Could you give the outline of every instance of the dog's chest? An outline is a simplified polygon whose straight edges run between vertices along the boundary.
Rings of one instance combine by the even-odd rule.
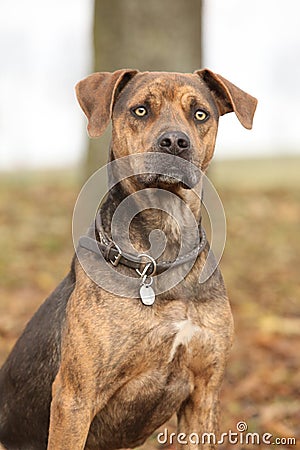
[[[128,380],[115,394],[109,401],[104,409],[95,419],[91,428],[90,445],[92,449],[93,435],[99,440],[99,434],[103,428],[107,432],[101,436],[100,440],[104,448],[132,447],[137,446],[158,427],[167,420],[179,409],[181,404],[191,393],[194,387],[194,375],[191,369],[190,364],[194,354],[195,341],[201,338],[202,328],[189,317],[177,320],[164,320],[140,336],[139,343],[128,342],[128,346],[125,359],[118,369]],[[108,428],[112,433],[107,434]],[[103,422],[108,424],[103,427]]]
[[[127,333],[128,325],[124,331],[124,341],[126,340],[124,351],[124,364],[127,368],[126,372],[130,371],[131,365],[128,360],[132,359],[135,363],[133,370],[134,372],[139,366],[142,372],[157,368],[168,371],[174,371],[173,366],[179,364],[188,368],[195,352],[195,348],[204,346],[207,336],[207,331],[200,324],[197,316],[190,314],[183,308],[176,308],[171,312],[167,311],[162,315],[157,316],[149,314],[147,318],[138,320],[132,322],[129,333]],[[146,310],[145,316],[147,317],[148,307],[144,307]]]
[[[168,361],[170,362],[175,358],[176,353],[180,346],[184,347],[185,350],[187,350],[191,340],[197,335],[200,337],[201,329],[199,325],[194,324],[191,319],[185,319],[174,323],[174,326],[177,330],[175,335],[169,355]],[[187,362],[188,364],[188,357]]]

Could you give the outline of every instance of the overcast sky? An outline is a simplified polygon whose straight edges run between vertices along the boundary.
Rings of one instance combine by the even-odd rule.
[[[74,84],[91,71],[91,46],[92,0],[1,0],[0,5],[0,168],[6,169],[26,167],[63,166],[77,163],[82,156],[86,141],[84,120],[74,96]],[[300,41],[299,24],[300,4],[298,0],[236,0],[206,0],[204,20],[204,65],[219,73],[260,100],[252,132],[243,129],[232,113],[221,118],[216,156],[220,158],[255,155],[275,156],[300,153],[300,137],[298,121],[299,114],[300,92],[298,85],[300,77]]]

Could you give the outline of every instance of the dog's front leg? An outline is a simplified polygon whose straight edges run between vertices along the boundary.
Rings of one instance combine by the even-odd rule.
[[[53,393],[51,407],[50,424],[47,450],[82,450],[84,449],[91,421],[91,412],[88,404],[85,399],[81,399],[81,395],[73,389],[73,386],[68,386],[63,382],[63,378],[60,372],[59,372],[53,385]]]
[[[86,307],[80,303],[81,298],[75,290],[69,300],[65,323],[62,333],[60,364],[59,370],[52,386],[52,398],[50,416],[50,423],[47,450],[81,450],[85,448],[91,422],[97,412],[103,405],[104,395],[100,395],[102,387],[100,381],[96,379],[99,372],[98,364],[99,357],[97,353],[99,338],[96,333],[98,329],[94,324],[94,311],[90,306]]]
[[[212,376],[208,382],[205,378],[196,378],[194,390],[190,396],[182,405],[178,413],[177,450],[212,450],[217,448],[218,433],[219,399],[219,390],[221,382],[220,377],[216,376]]]

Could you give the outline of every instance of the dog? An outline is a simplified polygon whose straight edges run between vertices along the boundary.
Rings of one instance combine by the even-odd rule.
[[[184,200],[198,223],[201,218],[201,201],[194,192],[200,182],[191,170],[181,169],[180,164],[168,174],[163,174],[155,161],[138,175],[122,180],[113,186],[101,208],[101,217],[93,228],[96,238],[83,242],[83,250],[95,272],[99,272],[97,251],[89,248],[94,243],[111,268],[105,282],[113,284],[115,275],[141,280],[141,299],[117,295],[103,288],[91,278],[75,255],[69,273],[31,319],[0,371],[0,441],[7,450],[110,450],[138,447],[176,412],[178,420],[178,433],[218,433],[219,392],[233,336],[233,320],[222,276],[218,267],[204,283],[197,281],[209,251],[209,246],[200,228],[200,241],[193,253],[195,262],[184,278],[181,274],[191,255],[183,255],[180,265],[175,262],[179,247],[178,225],[168,213],[159,209],[144,209],[130,223],[130,238],[140,256],[128,255],[114,243],[111,233],[111,223],[118,204],[132,194],[147,189],[156,189]],[[88,120],[88,132],[91,137],[99,137],[112,119],[111,162],[141,154],[158,156],[158,162],[172,158],[206,171],[213,156],[219,117],[233,111],[245,129],[251,129],[257,100],[221,76],[207,69],[199,70],[191,74],[159,72],[142,72],[126,69],[113,72],[94,73],[78,83],[76,89],[78,101]],[[163,264],[167,259],[166,267],[180,280],[177,284],[157,294],[150,284],[164,268]],[[148,254],[149,234],[155,228],[161,229],[168,238],[164,250],[157,260]],[[205,443],[177,445],[188,450],[215,448],[213,443]],[[179,211],[184,222],[186,212]]]

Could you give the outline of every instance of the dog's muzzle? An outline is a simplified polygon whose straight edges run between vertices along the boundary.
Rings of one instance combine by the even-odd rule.
[[[201,171],[193,164],[189,161],[190,157],[190,154],[185,158],[174,155],[173,159],[168,152],[168,157],[165,157],[165,152],[155,152],[153,158],[151,158],[151,162],[145,162],[145,173],[137,176],[139,183],[145,187],[154,187],[166,189],[178,186],[188,189],[194,188],[201,178]]]

